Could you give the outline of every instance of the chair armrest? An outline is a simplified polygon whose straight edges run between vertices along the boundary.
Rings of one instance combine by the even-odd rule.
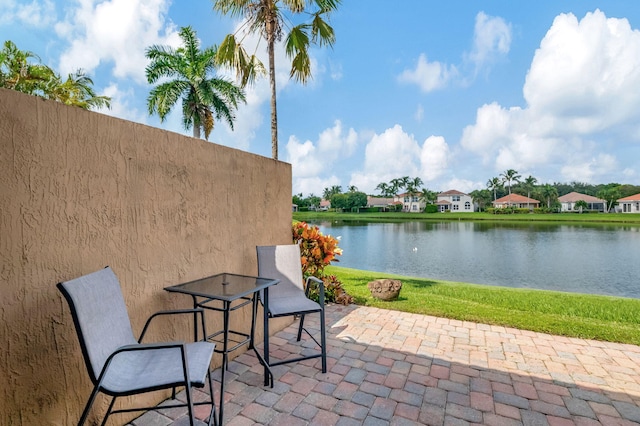
[[[171,310],[159,311],[151,315],[147,320],[143,328],[143,330],[138,340],[139,344],[141,342],[150,324],[153,319],[159,316],[169,315],[184,314],[200,314],[203,331],[205,330],[204,314],[204,310],[201,308],[192,308],[188,309],[183,309]],[[204,335],[206,336],[206,332]]]
[[[305,294],[308,298],[309,296],[309,281],[313,281],[318,284],[319,290],[319,305],[324,306],[325,295],[325,291],[324,282],[316,277],[312,276],[308,276],[306,280],[305,287]]]
[[[105,362],[99,377],[98,380],[98,384],[102,383],[102,380],[112,361],[115,356],[123,352],[144,351],[165,349],[176,348],[180,349],[183,366],[183,370],[186,378],[188,373],[186,363],[187,358],[186,353],[186,344],[183,342],[168,342],[164,343],[154,343],[140,344],[126,345],[119,348],[110,355]]]

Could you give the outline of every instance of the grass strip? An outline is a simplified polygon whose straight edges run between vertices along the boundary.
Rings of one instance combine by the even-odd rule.
[[[345,291],[354,297],[356,304],[406,312],[515,328],[564,336],[640,345],[640,300],[628,298],[493,286],[425,279],[332,266],[328,266],[324,272],[336,275],[343,284]],[[367,283],[378,278],[393,278],[402,280],[403,286],[398,300],[388,302],[374,299],[367,288]]]
[[[580,224],[601,224],[640,225],[640,214],[610,213],[586,213],[582,214],[576,213],[536,214],[510,214],[468,213],[418,213],[396,212],[370,213],[349,213],[329,211],[330,212],[293,212],[293,219],[300,221],[332,221],[336,220],[347,221],[385,222],[422,221],[476,221],[499,222],[535,222]]]

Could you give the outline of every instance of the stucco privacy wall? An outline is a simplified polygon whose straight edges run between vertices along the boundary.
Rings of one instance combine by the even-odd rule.
[[[157,310],[190,306],[191,298],[164,292],[163,287],[223,271],[250,274],[257,273],[255,245],[290,242],[291,210],[291,170],[289,164],[119,119],[0,89],[0,314],[2,321],[0,328],[0,425],[66,425],[76,423],[91,388],[69,311],[54,284],[110,265],[119,276],[135,332],[139,333],[147,316]],[[152,329],[151,339],[188,339],[191,318],[181,318]],[[250,308],[233,321],[237,327],[249,324]],[[221,325],[216,315],[208,315],[210,332]],[[136,397],[136,402],[155,404],[164,396],[156,394],[144,401]],[[98,411],[106,409],[106,398],[98,400]],[[120,415],[113,420],[125,422],[129,417]]]

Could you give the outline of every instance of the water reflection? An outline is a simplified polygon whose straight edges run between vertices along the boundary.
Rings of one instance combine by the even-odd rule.
[[[515,287],[544,289],[632,297],[640,297],[640,264],[637,253],[640,246],[640,227],[612,225],[524,223],[520,222],[496,223],[462,221],[426,222],[422,221],[382,223],[374,222],[333,222],[316,222],[325,233],[341,237],[340,247],[345,251],[339,265],[353,268],[447,280]]]

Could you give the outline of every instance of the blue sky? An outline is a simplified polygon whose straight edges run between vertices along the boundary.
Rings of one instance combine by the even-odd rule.
[[[640,3],[634,0],[450,1],[405,0],[399,3],[379,0],[345,0],[331,19],[337,38],[334,48],[312,49],[313,80],[305,86],[288,80],[288,61],[281,50],[277,56],[278,80],[279,159],[292,164],[293,193],[320,195],[325,187],[354,185],[364,192],[375,193],[376,185],[401,176],[420,177],[431,191],[455,189],[466,192],[485,187],[487,180],[511,168],[540,182],[640,183]],[[240,24],[215,13],[209,0],[0,0],[0,41],[11,39],[21,49],[33,51],[46,63],[64,74],[82,68],[93,78],[97,92],[113,97],[112,109],[103,113],[185,134],[178,109],[163,123],[147,114],[146,101],[150,88],[144,78],[145,48],[154,44],[178,46],[178,28],[191,24],[205,47],[217,44]],[[209,141],[271,157],[268,81],[265,77],[247,91],[248,104],[239,106],[234,132],[218,122]]]

